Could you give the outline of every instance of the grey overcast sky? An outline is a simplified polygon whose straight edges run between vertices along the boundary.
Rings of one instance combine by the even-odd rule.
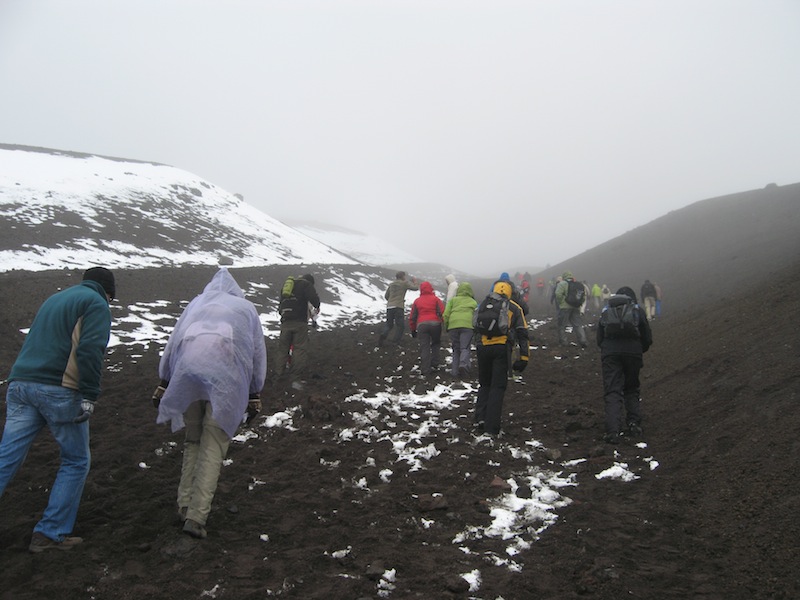
[[[420,257],[477,274],[557,263],[673,210],[702,199],[800,181],[800,0],[369,0],[183,0],[1,0],[0,9],[0,142],[40,146],[165,163],[200,175],[280,220],[323,222],[377,234]]]

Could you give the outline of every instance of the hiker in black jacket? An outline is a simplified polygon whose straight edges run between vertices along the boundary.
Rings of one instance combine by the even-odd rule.
[[[601,350],[605,413],[605,433],[604,440],[608,443],[617,444],[623,430],[623,424],[627,424],[627,435],[640,436],[642,423],[639,373],[643,365],[643,354],[652,346],[652,331],[641,307],[637,304],[635,292],[629,287],[622,287],[609,300],[601,315],[597,328],[597,343]],[[628,335],[611,335],[606,329],[603,313],[612,309],[617,296],[626,296],[622,300],[630,303],[636,328]]]
[[[647,319],[651,320],[655,319],[657,294],[656,286],[648,279],[644,283],[641,288],[641,297]]]
[[[307,367],[308,326],[310,317],[314,317],[319,312],[320,300],[314,285],[314,279],[312,275],[307,274],[295,279],[291,294],[287,297],[281,297],[279,308],[281,324],[278,349],[275,365],[276,376],[280,377],[287,372],[287,361],[291,353],[291,365],[290,370],[293,377],[298,384]]]

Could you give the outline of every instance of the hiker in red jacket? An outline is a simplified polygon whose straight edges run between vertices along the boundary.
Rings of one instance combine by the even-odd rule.
[[[435,294],[432,285],[427,281],[420,283],[420,296],[413,302],[409,319],[409,325],[412,337],[418,337],[420,345],[420,367],[422,375],[427,375],[438,368],[440,359],[440,347],[442,328],[442,319],[444,311],[444,304]]]

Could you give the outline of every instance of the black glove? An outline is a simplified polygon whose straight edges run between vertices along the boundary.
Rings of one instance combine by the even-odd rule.
[[[245,423],[247,425],[261,412],[262,408],[261,399],[250,399],[246,410],[247,416]]]
[[[529,362],[521,359],[514,362],[512,368],[514,371],[521,372],[527,367],[528,363]]]
[[[411,331],[411,336],[412,338],[416,338],[417,336],[417,331]]]
[[[160,384],[154,391],[152,396],[152,400],[153,406],[157,409],[159,408],[160,402],[166,390],[166,385]]]
[[[81,423],[88,420],[93,413],[95,406],[95,402],[87,399],[83,399],[80,404],[80,406],[82,413],[78,416],[73,419],[73,423]]]

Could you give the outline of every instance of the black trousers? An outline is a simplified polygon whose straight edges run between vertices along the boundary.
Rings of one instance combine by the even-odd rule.
[[[494,435],[499,434],[501,427],[503,400],[508,381],[508,349],[506,344],[487,345],[478,345],[477,350],[478,374],[479,387],[475,409],[475,422],[484,422],[484,432]]]
[[[642,355],[613,354],[602,357],[602,368],[604,391],[605,415],[605,426],[607,434],[617,434],[621,432],[626,424],[642,425],[639,372],[643,365]]]

